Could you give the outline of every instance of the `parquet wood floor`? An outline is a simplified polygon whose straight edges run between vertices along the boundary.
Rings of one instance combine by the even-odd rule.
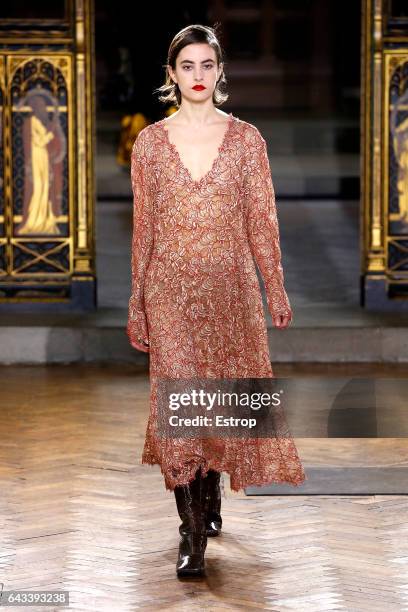
[[[148,408],[149,386],[147,374],[132,367],[81,365],[69,366],[1,368],[0,511],[0,582],[5,590],[67,589],[70,593],[70,607],[56,609],[124,612],[136,610],[236,610],[388,612],[408,610],[408,500],[406,496],[306,496],[248,497],[230,492],[228,478],[224,478],[223,514],[224,528],[222,537],[209,539],[206,556],[207,577],[178,580],[175,574],[179,523],[173,494],[165,491],[160,468],[139,465]],[[328,456],[314,451],[312,439],[299,448],[306,462],[316,459],[323,463]],[[44,610],[53,608],[31,607],[27,610]]]

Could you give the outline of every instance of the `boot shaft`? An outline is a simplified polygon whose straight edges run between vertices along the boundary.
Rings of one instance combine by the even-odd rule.
[[[209,470],[207,476],[208,482],[206,500],[206,509],[207,515],[215,515],[219,516],[221,511],[221,496],[220,481],[221,473],[213,470]]]
[[[181,536],[176,570],[179,576],[194,575],[200,575],[204,573],[205,569],[204,554],[206,549],[207,541],[206,524],[205,520],[206,516],[205,511],[207,492],[207,485],[206,478],[202,478],[201,469],[199,469],[196,474],[194,480],[186,485],[179,485],[174,488],[177,509],[182,522],[183,530],[180,529]]]
[[[205,524],[206,518],[206,509],[207,491],[208,483],[207,479],[202,477],[200,468],[196,474],[194,480],[185,485],[177,485],[174,490],[177,508],[183,527],[183,533],[200,534],[205,534],[206,530]]]

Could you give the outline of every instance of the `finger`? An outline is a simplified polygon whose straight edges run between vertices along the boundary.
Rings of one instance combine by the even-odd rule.
[[[276,315],[274,322],[276,327],[281,328],[279,329],[284,329],[288,326],[291,319],[288,315],[278,315],[277,317]]]
[[[133,345],[135,349],[145,352],[148,352],[149,350],[149,346],[144,344],[140,342],[135,342]]]
[[[138,345],[135,347],[138,351],[139,350],[142,352],[147,352],[145,353],[149,352],[149,347],[147,347],[143,345]]]

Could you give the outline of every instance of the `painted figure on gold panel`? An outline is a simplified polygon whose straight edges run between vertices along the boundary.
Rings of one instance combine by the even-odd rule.
[[[59,121],[57,101],[47,92],[43,90],[30,92],[20,104],[31,108],[30,116],[24,120],[23,133],[25,168],[24,197],[22,220],[17,229],[17,235],[32,234],[61,235],[57,223],[57,219],[61,214],[62,184],[62,163],[66,153],[65,138]],[[49,110],[51,105],[52,117]],[[47,97],[49,103],[47,108]]]
[[[399,196],[399,211],[403,221],[408,222],[408,118],[395,128],[396,136],[394,139],[394,147],[398,162],[398,179],[397,183]]]
[[[405,91],[394,103],[391,113],[390,120],[390,128],[394,153],[396,161],[398,165],[397,183],[399,207],[399,220],[408,224],[408,117],[398,123],[398,118],[402,112],[405,116],[405,109],[408,102],[408,91]]]

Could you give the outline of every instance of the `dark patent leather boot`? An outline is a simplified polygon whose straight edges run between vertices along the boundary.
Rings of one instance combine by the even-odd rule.
[[[207,536],[213,537],[218,536],[221,532],[222,524],[222,520],[220,512],[221,510],[221,501],[220,478],[221,474],[218,472],[210,469],[207,476],[208,480],[206,506],[206,530]]]
[[[204,554],[206,549],[207,539],[205,517],[205,505],[207,484],[206,479],[201,477],[201,470],[198,470],[194,479],[190,484],[176,486],[174,490],[177,507],[182,523],[179,529],[181,537],[179,547],[179,552],[176,566],[177,576],[203,575],[205,569]]]
[[[220,535],[222,526],[221,509],[220,473],[214,470],[209,470],[205,479],[207,481],[206,486],[205,512],[206,534],[210,537],[215,537]],[[188,533],[188,521],[183,521],[178,529],[181,535]]]

